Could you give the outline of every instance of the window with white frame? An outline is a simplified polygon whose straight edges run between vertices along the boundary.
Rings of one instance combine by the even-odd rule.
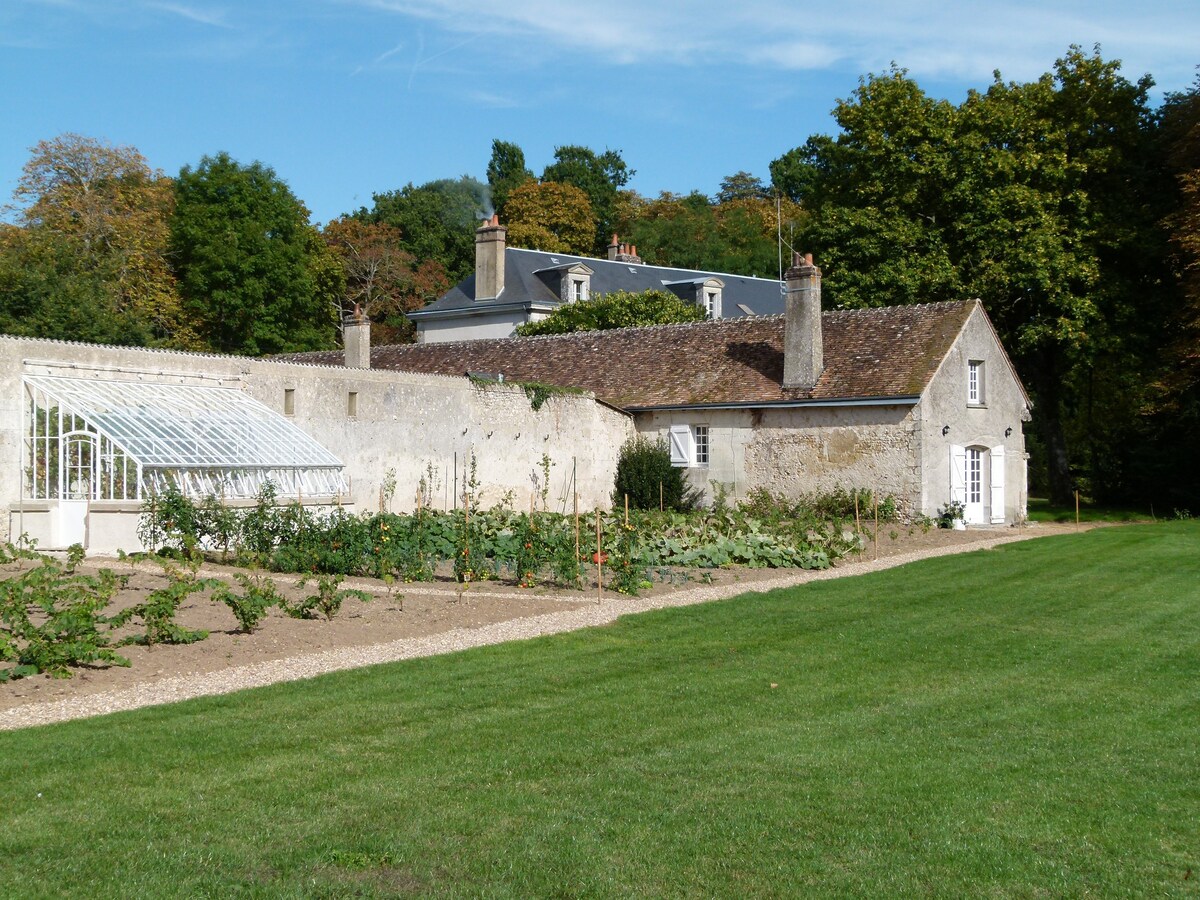
[[[707,466],[709,462],[709,429],[707,425],[694,425],[692,428],[695,449],[694,458],[696,466]]]
[[[982,360],[970,360],[968,364],[967,377],[967,400],[970,405],[982,405],[984,401],[984,365]]]
[[[699,467],[708,465],[710,456],[709,426],[680,424],[670,426],[668,434],[672,465],[679,467]]]
[[[586,279],[578,278],[571,279],[571,301],[576,302],[587,300],[588,288],[588,284]]]

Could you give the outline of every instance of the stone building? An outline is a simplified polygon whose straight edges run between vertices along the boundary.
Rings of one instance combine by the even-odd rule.
[[[787,274],[786,313],[775,316],[745,316],[698,323],[528,338],[509,338],[377,347],[369,351],[372,368],[451,375],[471,371],[502,379],[575,386],[632,415],[637,432],[666,440],[676,464],[687,468],[689,479],[712,497],[717,487],[738,499],[759,486],[790,496],[836,488],[865,487],[896,498],[901,510],[933,516],[952,499],[964,503],[968,524],[1009,524],[1024,516],[1027,501],[1026,460],[1022,424],[1030,418],[1030,401],[979,300],[844,311],[820,311],[820,269],[797,255]],[[312,354],[310,361],[337,363],[337,354]]]
[[[521,387],[480,387],[467,378],[369,369],[353,365],[366,327],[348,324],[348,361],[339,351],[336,368],[279,360],[198,354],[0,336],[0,497],[9,513],[0,523],[0,538],[31,537],[44,549],[61,549],[78,542],[93,551],[138,550],[137,522],[144,502],[171,484],[199,499],[211,494],[232,505],[249,504],[268,479],[283,501],[321,508],[337,505],[359,510],[412,510],[421,490],[424,505],[451,509],[473,467],[479,502],[489,506],[508,496],[518,508],[546,495],[554,508],[569,509],[576,493],[584,509],[608,502],[619,448],[633,432],[630,416],[586,395],[557,395],[535,410]],[[551,463],[550,483],[545,485],[545,459]]]
[[[506,228],[494,217],[476,230],[476,271],[433,303],[408,315],[417,327],[417,342],[428,343],[512,336],[517,326],[546,318],[557,306],[616,291],[642,292],[651,289],[666,290],[705,309],[712,319],[783,313],[783,292],[780,280],[648,265],[637,256],[636,247],[620,243],[615,234],[605,259],[506,247]]]

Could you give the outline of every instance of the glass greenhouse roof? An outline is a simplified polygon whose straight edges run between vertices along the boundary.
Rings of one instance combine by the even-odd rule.
[[[287,419],[237,389],[205,385],[105,380],[26,374],[24,381],[87,422],[144,467],[182,469],[342,469],[343,462]]]

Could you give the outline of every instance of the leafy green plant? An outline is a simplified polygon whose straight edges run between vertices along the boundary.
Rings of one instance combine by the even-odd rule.
[[[338,587],[345,579],[339,575],[316,575],[317,592],[295,603],[286,603],[282,607],[287,614],[294,618],[313,618],[318,610],[327,621],[331,620],[341,608],[345,599],[353,596],[364,602],[369,602],[372,598],[366,591]],[[297,585],[302,588],[308,584],[310,579],[304,577]]]
[[[611,584],[612,589],[630,596],[637,596],[640,589],[652,587],[648,579],[648,567],[644,558],[638,537],[638,529],[633,523],[617,522],[615,528],[617,537],[613,554],[610,558],[610,570],[613,574]]]
[[[284,599],[268,576],[263,575],[253,576],[238,572],[233,576],[242,587],[241,594],[226,584],[221,585],[213,592],[212,601],[223,603],[231,610],[238,622],[240,631],[247,634],[253,632],[261,623],[273,606],[284,606]]]
[[[965,517],[965,506],[961,501],[955,500],[951,500],[940,508],[937,518],[938,527],[945,529],[953,528],[956,521],[964,521]]]
[[[179,606],[192,594],[211,589],[220,589],[221,583],[215,579],[198,577],[198,567],[194,564],[184,570],[168,563],[163,565],[166,586],[150,592],[143,602],[128,608],[111,620],[114,626],[122,625],[135,617],[141,620],[144,630],[143,634],[124,638],[121,643],[151,646],[157,644],[189,644],[205,639],[210,633],[206,630],[185,628],[175,621]]]
[[[0,669],[0,682],[44,672],[54,677],[71,677],[70,668],[97,663],[128,666],[130,661],[113,651],[111,637],[111,620],[102,614],[127,580],[105,568],[96,576],[87,576],[67,571],[60,562],[50,557],[41,557],[40,564],[0,583],[0,661],[17,663],[10,668]]]
[[[165,549],[181,554],[189,543],[193,546],[199,543],[201,517],[195,504],[173,484],[153,493],[144,501],[137,528],[138,537],[144,547],[153,550]]]

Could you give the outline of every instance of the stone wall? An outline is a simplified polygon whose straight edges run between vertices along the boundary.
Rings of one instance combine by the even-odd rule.
[[[745,498],[748,492],[760,487],[791,498],[841,488],[871,488],[884,496],[893,494],[902,510],[915,511],[920,500],[919,435],[912,406],[882,406],[807,407],[753,410],[721,410],[640,414],[636,423],[640,433],[665,440],[671,424],[705,425],[709,426],[710,459],[709,466],[688,468],[689,481],[704,488],[709,501],[720,485],[731,501]]]
[[[293,422],[332,452],[345,464],[350,494],[342,500],[360,509],[377,509],[384,485],[393,477],[397,488],[388,506],[398,512],[412,509],[421,477],[430,480],[434,507],[455,506],[454,476],[467,477],[474,456],[480,503],[488,506],[507,498],[520,510],[543,491],[543,456],[550,460],[549,500],[552,508],[570,509],[576,490],[583,509],[608,505],[620,447],[633,431],[631,418],[585,395],[554,395],[536,412],[521,387],[506,385],[478,386],[466,378],[315,366],[265,360],[0,337],[0,497],[14,513],[19,508],[21,443],[25,435],[23,373],[185,382],[203,377],[208,384],[238,387],[280,415],[290,401]]]
[[[960,336],[937,371],[922,401],[921,445],[925,491],[920,508],[932,517],[951,499],[950,447],[1004,448],[1005,488],[1003,523],[1011,524],[1025,517],[1027,502],[1027,459],[1022,424],[1032,418],[1026,395],[981,305],[976,308],[965,325]],[[968,364],[972,359],[984,364],[981,403],[968,403]],[[991,483],[990,451],[984,460],[984,485]],[[984,499],[986,516],[990,522],[994,518],[989,495]]]

